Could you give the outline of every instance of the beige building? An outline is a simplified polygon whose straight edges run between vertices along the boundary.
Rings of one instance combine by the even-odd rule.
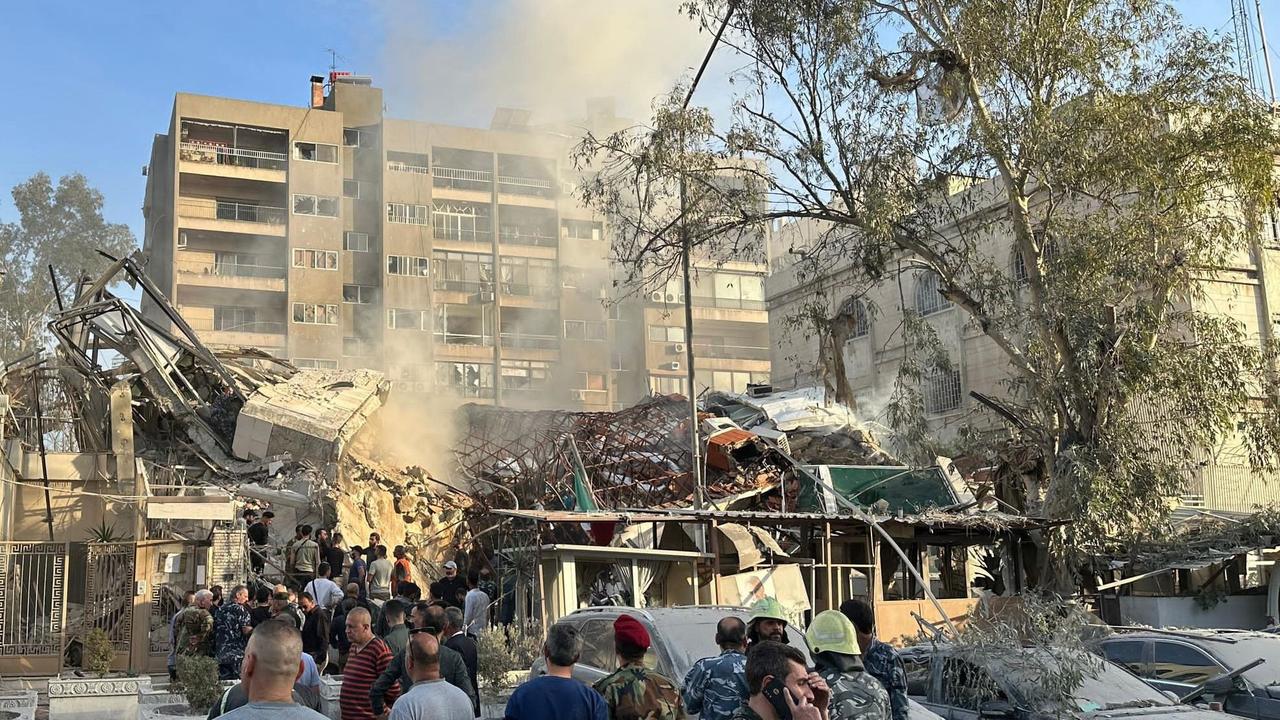
[[[463,128],[385,117],[381,90],[364,77],[332,73],[329,79],[312,77],[311,106],[296,107],[178,93],[168,131],[153,140],[144,210],[148,271],[205,341],[216,347],[257,346],[306,367],[371,367],[387,372],[399,391],[439,394],[518,407],[615,408],[633,403],[650,392],[684,392],[682,295],[664,290],[615,304],[607,228],[573,199],[575,173],[568,159],[572,135],[529,126],[523,111],[499,109],[489,129]],[[730,389],[769,379],[768,328],[762,283],[764,248],[759,261],[700,270],[694,296],[698,384]],[[620,127],[609,102],[592,102],[587,121],[594,129]]]
[[[953,373],[937,373],[920,387],[931,434],[944,441],[955,437],[962,426],[995,427],[1000,421],[990,413],[980,413],[970,390],[996,398],[1009,397],[1004,382],[1012,374],[1006,357],[966,314],[953,306],[937,292],[937,277],[928,271],[907,268],[877,284],[868,284],[853,263],[835,264],[815,277],[802,272],[798,262],[806,247],[813,245],[825,228],[816,222],[800,221],[777,228],[771,238],[771,274],[766,280],[775,386],[822,385],[827,377],[820,361],[819,341],[809,323],[795,321],[803,314],[816,311],[831,319],[843,309],[851,315],[849,338],[843,348],[845,374],[861,417],[887,425],[884,413],[905,352],[901,329],[905,305],[916,310],[936,331],[952,360]],[[1280,245],[1274,242],[1251,253],[1238,253],[1229,266],[1204,279],[1202,310],[1227,315],[1242,323],[1247,334],[1261,342],[1272,339],[1280,295],[1274,279],[1280,276]],[[1253,472],[1239,442],[1228,442],[1214,451],[1206,464],[1191,478],[1181,502],[1186,506],[1245,511],[1280,500],[1280,482]],[[954,223],[966,223],[993,207],[992,181],[963,190],[969,197],[953,196],[952,206],[960,209]],[[1012,238],[988,235],[982,248],[994,262],[1007,263],[1011,277],[1017,279],[1020,267],[1014,252]]]

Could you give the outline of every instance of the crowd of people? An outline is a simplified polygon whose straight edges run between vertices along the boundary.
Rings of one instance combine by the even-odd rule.
[[[614,647],[620,668],[590,687],[573,679],[573,670],[583,646],[574,626],[561,622],[549,628],[543,649],[547,673],[518,687],[506,705],[505,720],[683,720],[691,712],[706,720],[906,720],[908,712],[905,671],[893,648],[875,638],[872,608],[861,600],[849,600],[839,609],[817,613],[804,634],[815,666],[809,669],[805,654],[788,643],[786,615],[777,600],[765,598],[753,608],[748,622],[731,615],[718,621],[714,638],[722,653],[697,661],[685,677],[682,690],[645,663],[652,642],[648,630],[639,619],[623,613],[614,621]]]
[[[224,595],[221,585],[187,593],[170,623],[171,650],[168,661],[170,677],[175,680],[181,657],[201,655],[217,659],[219,680],[240,680],[212,708],[209,718],[266,718],[265,709],[285,718],[313,717],[320,708],[321,675],[342,674],[340,701],[343,720],[438,718],[442,720],[471,720],[479,715],[477,633],[489,624],[495,591],[487,569],[474,568],[463,578],[455,561],[444,562],[442,576],[427,585],[426,598],[415,580],[415,569],[404,547],[397,546],[389,552],[378,533],[370,533],[368,546],[346,546],[341,533],[299,524],[292,539],[277,553],[268,545],[274,513],[246,510],[243,517],[250,546],[251,578]],[[296,671],[287,685],[263,678],[285,672],[280,647],[296,647]],[[277,568],[283,582],[271,585],[263,581],[269,564]],[[282,703],[294,714],[279,714]],[[262,644],[270,638],[270,653]],[[250,678],[255,671],[257,690]]]

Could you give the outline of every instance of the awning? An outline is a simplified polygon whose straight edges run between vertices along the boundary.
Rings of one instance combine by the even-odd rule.
[[[760,549],[760,545],[776,556],[787,557],[788,555],[774,539],[764,528],[733,523],[724,523],[717,525],[717,529],[732,543],[739,558],[739,568],[744,569],[756,566],[763,562],[765,558]]]

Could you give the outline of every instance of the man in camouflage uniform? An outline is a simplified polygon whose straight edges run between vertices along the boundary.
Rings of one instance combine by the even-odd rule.
[[[202,589],[196,592],[194,604],[180,611],[175,618],[175,641],[176,656],[213,656],[212,636],[213,618],[210,612],[212,605],[213,595],[210,590]]]
[[[854,598],[842,603],[840,610],[854,625],[866,672],[877,679],[888,691],[894,720],[908,720],[908,709],[907,684],[904,666],[895,649],[877,638],[874,633],[874,614],[870,605],[862,599]]]
[[[818,614],[808,628],[806,635],[818,673],[831,689],[829,709],[830,720],[891,720],[892,712],[888,693],[880,682],[865,671],[859,657],[860,652],[853,624],[840,611],[828,610]]]
[[[715,639],[722,651],[720,655],[698,660],[687,674],[682,692],[682,697],[687,712],[700,714],[701,720],[728,720],[739,707],[747,701],[749,695],[745,673],[746,624],[739,618],[731,616],[722,619],[717,625]]]
[[[614,624],[615,648],[620,660],[620,669],[596,683],[593,688],[604,697],[608,705],[610,720],[686,720],[681,695],[670,680],[647,668],[643,659],[651,643],[648,632],[639,621],[628,615],[620,615]]]
[[[214,615],[214,633],[216,657],[219,664],[219,680],[239,679],[241,663],[244,657],[252,624],[250,613],[248,609],[248,589],[243,585],[233,588],[230,598]]]

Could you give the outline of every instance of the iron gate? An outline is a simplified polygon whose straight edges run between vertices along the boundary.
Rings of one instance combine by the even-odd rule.
[[[88,550],[84,612],[81,629],[85,634],[98,627],[106,632],[116,651],[129,652],[132,643],[134,582],[135,578],[135,545],[131,543],[89,543]]]
[[[48,656],[61,657],[65,639],[65,615],[66,611],[65,572],[69,548],[67,543],[45,542],[0,542],[0,656]]]

